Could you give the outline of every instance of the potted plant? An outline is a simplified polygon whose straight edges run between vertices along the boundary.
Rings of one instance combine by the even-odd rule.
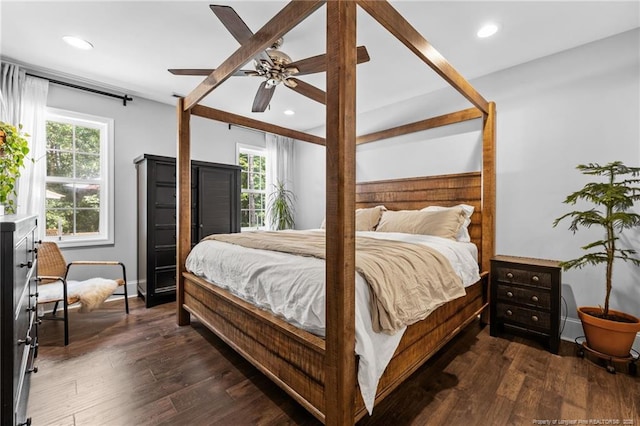
[[[21,172],[26,156],[29,151],[28,140],[27,142],[26,137],[30,136],[21,132],[22,127],[20,124],[18,129],[7,123],[0,121],[0,205],[3,206],[0,210],[6,211],[6,213],[15,213],[16,182]]]
[[[604,237],[581,248],[588,252],[581,257],[560,263],[562,269],[581,268],[587,265],[606,264],[605,284],[606,288],[604,305],[599,307],[579,307],[578,312],[585,334],[587,346],[592,350],[615,357],[628,357],[636,335],[640,330],[640,320],[632,315],[608,308],[612,288],[614,260],[618,259],[640,267],[640,260],[633,249],[620,248],[619,243],[620,234],[625,230],[640,227],[640,215],[630,211],[636,201],[640,200],[640,167],[628,167],[618,160],[602,166],[596,163],[576,166],[584,175],[601,176],[605,179],[587,183],[583,188],[569,195],[563,203],[574,205],[580,200],[590,203],[594,206],[587,210],[570,212],[554,220],[554,227],[565,218],[571,218],[569,229],[575,233],[579,227],[601,227],[604,232]]]
[[[272,229],[280,230],[293,228],[295,224],[293,214],[293,203],[295,200],[295,196],[292,191],[286,189],[285,182],[278,181],[273,185],[274,189],[269,195],[269,200],[268,209],[270,224]]]

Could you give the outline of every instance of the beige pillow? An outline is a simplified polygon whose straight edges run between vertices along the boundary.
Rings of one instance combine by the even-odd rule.
[[[383,213],[387,209],[383,206],[377,206],[372,208],[365,208],[357,209],[355,214],[356,224],[356,231],[375,231],[378,224]]]
[[[365,208],[357,209],[355,213],[356,227],[356,231],[375,231],[378,224],[380,220],[382,213],[387,210],[383,205],[370,208]],[[325,229],[326,225],[326,218],[324,218],[320,228]]]
[[[431,235],[455,240],[459,230],[465,220],[465,215],[462,208],[454,208],[450,209],[437,211],[385,211],[382,215],[376,231],[383,232],[397,232],[413,234]]]

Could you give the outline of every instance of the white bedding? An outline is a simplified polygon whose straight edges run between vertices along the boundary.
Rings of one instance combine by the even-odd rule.
[[[186,261],[187,270],[212,282],[259,307],[272,311],[292,324],[320,336],[325,335],[325,273],[324,260],[315,258],[298,256],[285,253],[245,248],[237,245],[208,240],[199,243],[193,248]],[[393,335],[373,332],[369,307],[369,287],[360,274],[356,273],[356,353],[358,357],[358,380],[364,402],[368,412],[372,413],[378,382],[395,351],[406,328]],[[432,236],[377,232],[359,232],[356,234],[372,238],[389,239],[427,245],[440,251],[450,262],[455,272],[460,276],[465,287],[479,280],[476,245]]]

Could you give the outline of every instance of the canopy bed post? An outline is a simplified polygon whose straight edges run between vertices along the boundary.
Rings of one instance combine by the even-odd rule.
[[[182,326],[190,324],[190,315],[184,308],[184,281],[183,272],[186,272],[185,263],[191,247],[191,175],[190,152],[190,125],[191,109],[184,110],[184,98],[180,98],[177,103],[177,131],[178,135],[176,167],[177,185],[177,232],[176,245],[177,261],[176,265],[177,307],[177,323]]]
[[[329,425],[340,425],[353,424],[356,381],[355,350],[355,143],[356,136],[355,119],[356,100],[356,3],[345,0],[327,2],[327,42],[326,163],[326,328],[325,379],[325,422]]]
[[[495,206],[496,188],[495,165],[496,123],[496,111],[495,102],[488,103],[488,112],[484,115],[483,124],[483,138],[482,167],[483,171],[482,178],[482,209],[483,213],[482,220],[482,235],[493,236],[495,233]],[[495,255],[494,238],[483,238],[481,250],[482,255],[481,264],[481,270],[487,271],[490,270],[490,258]]]

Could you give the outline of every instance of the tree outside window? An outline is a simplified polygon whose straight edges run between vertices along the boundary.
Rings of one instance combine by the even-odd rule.
[[[246,229],[251,228],[261,228],[265,226],[266,192],[266,157],[264,151],[259,149],[249,149],[240,147],[238,161],[241,168],[241,227]]]
[[[109,203],[107,198],[109,181],[106,176],[109,175],[106,146],[108,139],[106,134],[108,127],[104,122],[95,122],[75,117],[71,115],[50,114],[46,122],[47,149],[46,154],[46,179],[45,212],[46,236],[62,241],[69,240],[98,240],[108,238],[109,221],[106,208]]]

